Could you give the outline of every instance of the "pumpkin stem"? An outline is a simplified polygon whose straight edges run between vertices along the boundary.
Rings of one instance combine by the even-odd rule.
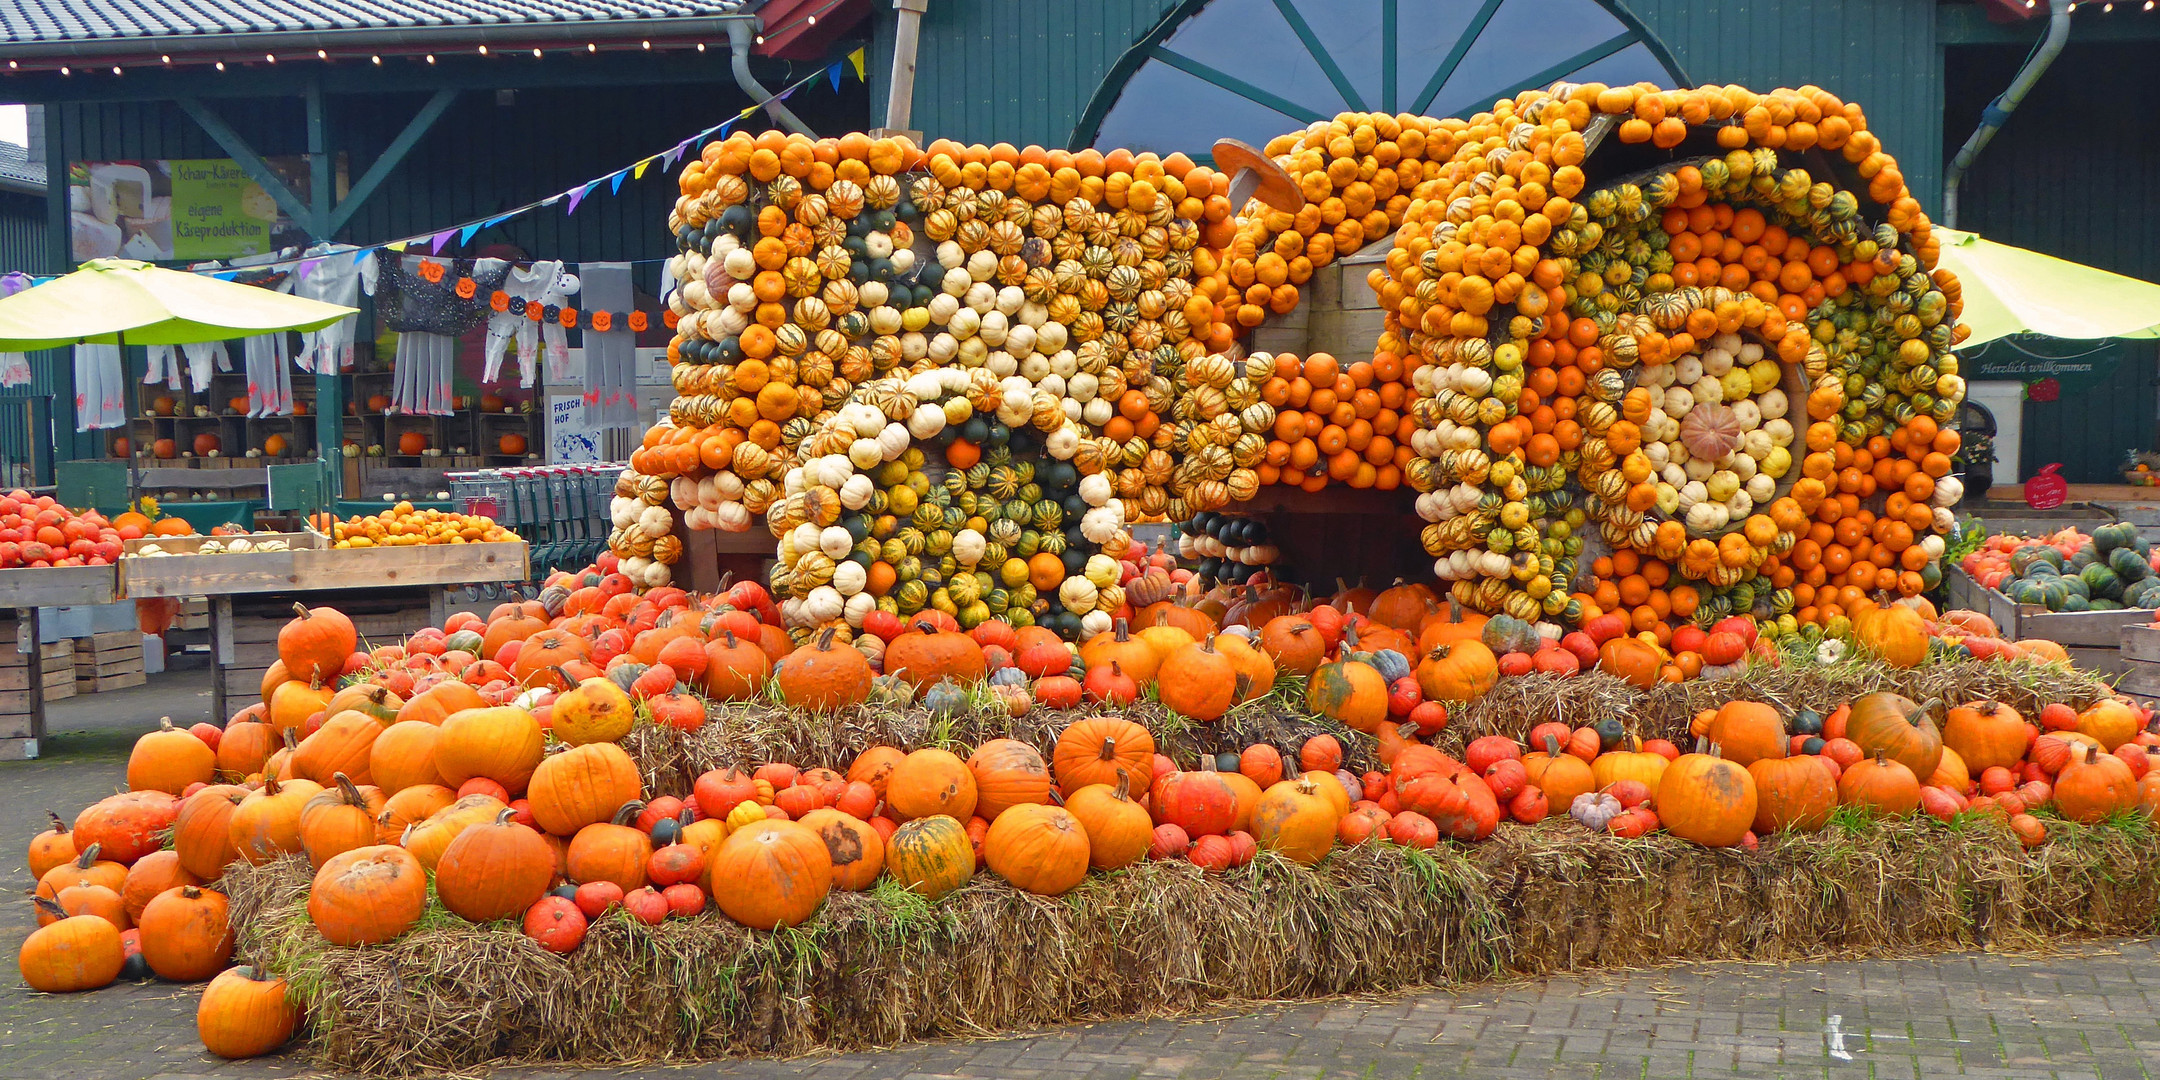
[[[1117,781],[1113,788],[1113,797],[1119,801],[1129,801],[1130,777],[1129,771],[1121,767],[1115,770]],[[1054,785],[1051,791],[1055,792],[1057,790]]]
[[[631,825],[647,804],[641,800],[632,800],[622,805],[613,816],[612,823],[616,825],[625,826]]]
[[[92,843],[79,853],[76,863],[77,868],[86,870],[92,867],[97,861],[102,847],[101,843]]]
[[[2099,753],[2098,748],[2088,743],[2086,749],[2087,751],[2086,764],[2095,764]]]
[[[510,823],[512,819],[515,815],[516,811],[506,806],[503,810],[499,811],[493,823],[499,826]]]
[[[365,798],[344,772],[334,772],[333,777],[334,783],[340,792],[345,801],[350,805],[364,808],[367,804]]]
[[[35,898],[34,905],[40,912],[56,919],[64,919],[68,918],[67,914],[54,899],[40,896]]]
[[[162,716],[159,721],[159,726],[161,732],[174,730],[170,716]]]
[[[279,785],[274,774],[264,776],[264,786],[261,790],[267,797],[274,797],[279,794]],[[288,737],[290,732],[288,728]]]
[[[48,817],[52,823],[52,832],[60,834],[66,834],[70,832],[68,824],[61,819],[55,812],[48,811]]]
[[[1552,758],[1558,758],[1563,752],[1556,736],[1549,733],[1544,737],[1547,755]]]

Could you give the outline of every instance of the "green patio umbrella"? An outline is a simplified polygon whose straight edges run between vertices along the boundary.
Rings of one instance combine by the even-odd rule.
[[[2063,339],[2160,338],[2160,285],[1985,239],[1976,234],[1935,227],[1943,237],[1938,266],[1954,273],[1961,282],[1964,306],[1961,319],[1973,332],[1960,346],[1963,350],[2012,334],[2035,333]]]
[[[31,351],[80,343],[147,345],[173,345],[217,341],[288,330],[315,331],[357,312],[353,309],[132,260],[104,259],[87,262],[80,269],[0,300],[0,351]]]

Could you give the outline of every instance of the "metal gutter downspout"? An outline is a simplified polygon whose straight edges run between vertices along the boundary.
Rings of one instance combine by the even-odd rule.
[[[896,132],[910,130],[913,89],[916,71],[920,20],[928,5],[928,0],[893,0],[896,18],[893,58],[884,128]]]
[[[816,134],[769,91],[759,83],[750,70],[749,59],[755,35],[753,28],[746,20],[731,20],[725,25],[730,41],[732,71],[737,85],[755,101],[762,102],[765,109],[775,122],[791,131],[815,138]]]
[[[1957,227],[1959,187],[1963,174],[1969,170],[1980,153],[2062,51],[2069,37],[2071,17],[2065,0],[2052,0],[2049,28],[2046,35],[2022,66],[2007,89],[1984,109],[1981,122],[1957,153],[1946,173],[1944,185],[1942,225],[1952,228]]]

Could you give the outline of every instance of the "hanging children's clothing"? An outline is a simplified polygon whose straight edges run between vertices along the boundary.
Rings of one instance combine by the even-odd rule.
[[[291,414],[293,406],[286,333],[280,333],[252,336],[243,340],[243,353],[248,387],[249,416],[256,417]]]
[[[427,415],[448,415],[457,338],[478,325],[482,308],[476,297],[492,293],[503,281],[509,264],[485,259],[486,268],[476,267],[470,275],[475,285],[467,295],[460,295],[460,274],[453,260],[407,256],[381,267],[378,273],[378,310],[386,328],[399,333],[392,398],[396,410]]]
[[[77,344],[73,348],[78,432],[122,426],[127,420],[126,400],[127,389],[120,347],[116,345],[94,344]]]
[[[25,352],[0,352],[0,386],[16,386],[29,384],[34,377]],[[11,296],[32,286],[33,280],[29,275],[16,270],[0,277],[0,297]]]
[[[578,295],[582,287],[578,276],[567,272],[560,263],[555,263],[557,270],[539,298],[547,313],[540,327],[545,351],[550,382],[573,382],[578,376],[570,364],[567,349],[567,330],[554,315],[563,307],[571,306],[573,297]]]
[[[144,385],[164,384],[168,389],[176,391],[182,389],[179,345],[153,345],[145,348],[148,360]]]
[[[354,258],[352,249],[317,245],[304,252],[320,261],[302,262],[293,290],[300,296],[349,307],[358,307],[360,294],[375,295],[378,273],[376,256],[370,251]],[[303,332],[301,351],[295,359],[302,369],[318,374],[333,374],[353,368],[357,314],[317,331]]]
[[[526,268],[510,268],[501,288],[506,300],[505,310],[490,312],[486,339],[484,382],[497,382],[506,350],[514,341],[520,372],[521,385],[530,387],[536,384],[541,323],[528,317],[526,308],[529,303],[547,303],[543,298],[551,292],[563,265],[558,261],[543,261]]]
[[[208,392],[213,372],[213,364],[217,372],[229,372],[233,370],[230,356],[223,341],[190,343],[179,346],[187,364],[189,379],[195,393]]]

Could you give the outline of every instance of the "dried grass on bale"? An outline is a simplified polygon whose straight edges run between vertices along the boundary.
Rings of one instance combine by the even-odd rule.
[[[1241,871],[1211,877],[1186,864],[1153,863],[1094,877],[1064,898],[1044,899],[1015,891],[986,874],[934,906],[887,883],[868,893],[836,894],[810,924],[772,934],[748,931],[715,914],[645,928],[617,914],[599,921],[581,948],[565,958],[546,954],[509,924],[479,929],[442,916],[387,947],[330,948],[305,920],[306,866],[292,858],[230,874],[242,955],[289,978],[307,1011],[310,1056],[324,1067],[397,1076],[465,1069],[491,1060],[602,1063],[864,1048],[924,1037],[965,1036],[1083,1020],[1185,1013],[1225,1003],[1383,991],[1491,978],[1501,971],[1505,939],[1479,870],[1459,852],[1418,853],[1377,845],[1340,854],[1312,872],[1267,856]]]
[[[1556,720],[1576,726],[1618,716],[1630,731],[1644,738],[1667,738],[1686,746],[1689,721],[1696,712],[1738,698],[1767,702],[1788,713],[1804,708],[1826,713],[1862,694],[1885,689],[1922,702],[1938,699],[1948,704],[1984,699],[1998,700],[2031,718],[2046,703],[2059,702],[2081,708],[2114,692],[2106,683],[2088,673],[2032,661],[1941,661],[1910,669],[1895,669],[1867,659],[1851,658],[1832,665],[1787,661],[1777,668],[1757,661],[1743,675],[1723,680],[1695,680],[1638,691],[1612,676],[1596,672],[1570,677],[1537,674],[1503,680],[1479,700],[1452,709],[1449,726],[1437,743],[1452,752],[1481,735],[1500,734],[1522,740],[1535,725]]]
[[[1150,698],[1120,708],[1034,709],[1019,718],[986,703],[944,717],[918,705],[899,707],[876,703],[823,715],[762,703],[712,703],[706,724],[693,734],[644,723],[635,727],[626,748],[640,765],[647,789],[657,794],[686,794],[699,774],[714,768],[750,768],[773,761],[844,771],[863,749],[881,744],[912,750],[932,745],[963,754],[991,739],[1010,738],[1030,744],[1048,756],[1059,734],[1075,720],[1111,712],[1142,724],[1154,734],[1159,750],[1184,765],[1194,765],[1204,753],[1237,752],[1255,743],[1273,744],[1290,757],[1313,734],[1333,734],[1344,747],[1346,764],[1360,772],[1372,766],[1373,741],[1332,720],[1311,715],[1302,708],[1302,689],[1286,687],[1284,693],[1266,695],[1236,708],[1216,723],[1201,723],[1177,716]]]
[[[984,695],[956,715],[938,716],[918,705],[871,704],[822,716],[765,703],[711,703],[708,722],[694,734],[640,723],[627,745],[651,793],[686,795],[699,774],[714,768],[750,768],[772,761],[845,770],[861,750],[878,744],[912,750],[931,745],[965,752],[992,738],[1013,738],[1049,753],[1058,734],[1076,719],[1111,712],[1148,726],[1162,751],[1184,767],[1195,767],[1203,754],[1238,751],[1263,742],[1292,757],[1312,735],[1333,734],[1345,750],[1345,767],[1358,774],[1375,767],[1373,738],[1304,710],[1302,680],[1281,680],[1275,692],[1238,707],[1216,723],[1199,723],[1173,714],[1151,698],[1120,708],[1036,709],[1016,719]],[[2034,662],[1943,661],[1904,671],[1854,658],[1837,664],[1757,664],[1735,679],[1667,684],[1645,693],[1596,671],[1568,678],[1540,674],[1503,680],[1478,701],[1451,706],[1449,726],[1433,743],[1452,754],[1481,735],[1502,734],[1521,741],[1536,724],[1557,720],[1576,726],[1615,716],[1642,738],[1664,737],[1686,746],[1689,720],[1697,711],[1739,697],[1768,702],[1790,712],[1804,707],[1825,713],[1861,694],[1887,688],[1919,701],[1997,699],[2032,717],[2047,702],[2062,702],[2081,708],[2113,691],[2090,674]]]
[[[310,1058],[323,1067],[394,1077],[466,1069],[491,1061],[565,1061],[594,1064],[861,1049],[917,1038],[976,1035],[1078,1021],[1189,1013],[1237,1002],[1383,992],[1522,974],[1725,959],[1769,960],[1900,954],[1978,947],[2041,951],[2072,937],[2151,933],[2160,909],[2160,834],[2128,816],[2090,828],[2050,820],[2051,843],[2029,854],[2002,827],[1974,821],[1872,821],[1844,812],[1821,834],[1766,839],[1758,853],[1706,850],[1664,835],[1625,841],[1559,821],[1502,830],[1487,844],[1417,853],[1385,844],[1341,850],[1310,872],[1269,857],[1222,876],[1160,862],[1093,877],[1064,899],[1015,892],[988,874],[934,905],[885,883],[869,893],[839,894],[806,926],[770,934],[747,931],[715,914],[646,928],[615,914],[595,924],[583,948],[565,958],[545,953],[509,925],[473,927],[435,910],[417,931],[384,948],[332,949],[305,920],[306,864],[294,858],[229,873],[241,957],[289,978],[308,1012]]]

